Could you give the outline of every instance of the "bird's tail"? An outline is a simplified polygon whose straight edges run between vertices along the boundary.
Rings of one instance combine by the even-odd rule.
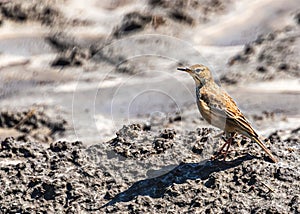
[[[273,155],[270,151],[271,150],[268,150],[261,140],[257,137],[255,136],[253,136],[252,139],[265,151],[274,163],[278,162],[278,161]]]

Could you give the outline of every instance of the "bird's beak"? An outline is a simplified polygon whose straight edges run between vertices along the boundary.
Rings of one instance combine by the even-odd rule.
[[[178,67],[177,70],[188,72],[190,73],[191,71],[192,70],[188,67]]]

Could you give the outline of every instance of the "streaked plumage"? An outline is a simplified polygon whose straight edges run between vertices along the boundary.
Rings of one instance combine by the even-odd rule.
[[[197,64],[190,67],[182,68],[176,68],[179,70],[185,71],[189,73],[193,78],[195,80],[196,86],[197,104],[200,112],[204,119],[209,123],[225,131],[227,136],[231,136],[227,143],[229,143],[227,150],[235,133],[239,133],[244,135],[250,138],[254,141],[268,154],[272,161],[277,162],[277,160],[272,154],[265,146],[261,140],[260,140],[258,135],[244,116],[241,112],[232,98],[221,88],[216,84],[212,77],[210,70],[204,65]]]

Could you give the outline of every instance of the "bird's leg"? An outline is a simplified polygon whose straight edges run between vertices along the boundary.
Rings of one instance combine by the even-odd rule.
[[[233,141],[233,139],[236,134],[237,133],[231,133],[229,138],[228,139],[226,143],[227,143],[227,148],[225,152],[224,154],[223,152],[224,160],[225,162],[225,159],[228,153],[230,147]]]
[[[229,141],[230,137],[222,146],[217,153],[218,156],[223,153],[223,149],[225,148],[225,146],[229,147],[228,146]]]
[[[214,159],[220,156],[221,155],[223,155],[225,161],[225,159],[228,153],[230,147],[233,141],[233,137],[235,136],[235,133],[231,133],[229,137],[222,146],[219,150],[216,155],[211,158]],[[225,152],[222,150],[226,147],[224,146],[227,146]]]
[[[225,160],[227,155],[230,147],[232,143],[233,139],[233,137],[230,137],[227,141],[227,143],[226,141],[227,147],[225,153],[223,153],[224,158],[224,162]]]
[[[213,160],[217,158],[222,154],[223,154],[223,150],[227,144],[227,148],[228,146],[228,139],[222,146],[217,153],[217,154],[212,156],[211,159]]]

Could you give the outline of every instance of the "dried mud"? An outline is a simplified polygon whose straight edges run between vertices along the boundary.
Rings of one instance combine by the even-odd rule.
[[[17,141],[21,141],[25,142],[30,141],[36,141],[42,143],[49,143],[53,142],[56,137],[62,137],[65,131],[67,126],[67,122],[63,119],[59,117],[55,118],[51,117],[44,113],[45,112],[40,110],[34,109],[24,111],[8,111],[10,110],[0,112],[0,140],[4,136],[10,135],[15,137]]]
[[[52,27],[72,25],[76,25],[84,22],[78,19],[69,19],[65,18],[63,14],[59,9],[59,1],[54,5],[53,2],[46,0],[29,0],[25,1],[19,0],[14,1],[6,1],[0,2],[0,13],[2,17],[2,21],[4,22],[8,20],[15,22],[26,22],[33,21],[41,23],[43,25]]]
[[[142,9],[127,13],[123,15],[121,21],[112,28],[112,30],[106,38],[99,38],[99,42],[93,42],[83,45],[75,39],[76,35],[66,35],[65,30],[61,27],[53,32],[46,38],[49,43],[58,53],[58,57],[50,64],[55,67],[59,66],[63,67],[72,66],[80,66],[88,64],[90,59],[94,62],[101,63],[103,62],[115,66],[115,71],[120,73],[135,74],[141,72],[134,68],[134,64],[128,61],[125,67],[121,64],[131,55],[130,51],[121,54],[117,48],[107,50],[105,47],[120,39],[141,33],[158,34],[160,33],[169,35],[181,33],[176,30],[176,28],[183,24],[192,29],[195,25],[205,23],[212,19],[215,16],[225,14],[228,10],[231,1],[215,1],[199,0],[189,2],[178,0],[180,1],[148,1],[146,6]],[[85,24],[85,20],[75,22],[79,25]],[[57,17],[58,20],[64,20],[66,19]]]
[[[299,78],[300,74],[299,70],[300,66],[299,62],[297,59],[300,53],[299,45],[300,43],[300,26],[298,20],[299,13],[294,16],[294,23],[285,27],[284,29],[279,30],[258,36],[256,40],[244,46],[244,50],[231,58],[228,62],[229,67],[228,71],[221,77],[221,81],[227,84],[235,84],[239,83],[241,84],[250,81],[267,81],[271,80]]]
[[[201,145],[205,147],[221,143],[211,136],[216,130],[206,128],[198,129],[193,133],[177,134],[173,131],[152,132],[144,129],[142,124],[134,124],[122,128],[117,134],[117,138],[107,143],[107,155],[111,152],[116,153],[113,158],[107,159],[103,157],[96,160],[97,152],[101,153],[103,148],[97,145],[87,148],[79,142],[54,142],[46,149],[37,143],[27,142],[19,142],[11,138],[1,141],[0,160],[1,165],[0,169],[1,185],[5,190],[0,193],[1,210],[5,212],[30,212],[34,211],[47,212],[74,212],[125,213],[123,212],[188,213],[193,212],[210,213],[299,213],[300,176],[299,171],[299,128],[287,131],[277,131],[269,136],[272,151],[281,161],[274,165],[265,156],[263,152],[247,140],[240,138],[243,149],[234,147],[236,151],[231,152],[226,162],[222,160],[205,160],[198,161],[187,159],[164,173],[144,179],[117,179],[104,165],[109,165],[114,158],[118,158],[120,153],[123,159],[113,163],[129,171],[131,166],[122,165],[127,159],[132,160],[147,158],[151,161],[159,160],[159,166],[164,168],[164,162],[161,158],[162,153],[176,154],[177,159],[183,159],[175,148],[157,146],[157,141],[165,142],[174,140],[173,144],[189,145],[189,154],[202,153]],[[136,168],[141,174],[145,173],[145,168],[140,170],[136,161]],[[141,143],[142,138],[145,143]]]

